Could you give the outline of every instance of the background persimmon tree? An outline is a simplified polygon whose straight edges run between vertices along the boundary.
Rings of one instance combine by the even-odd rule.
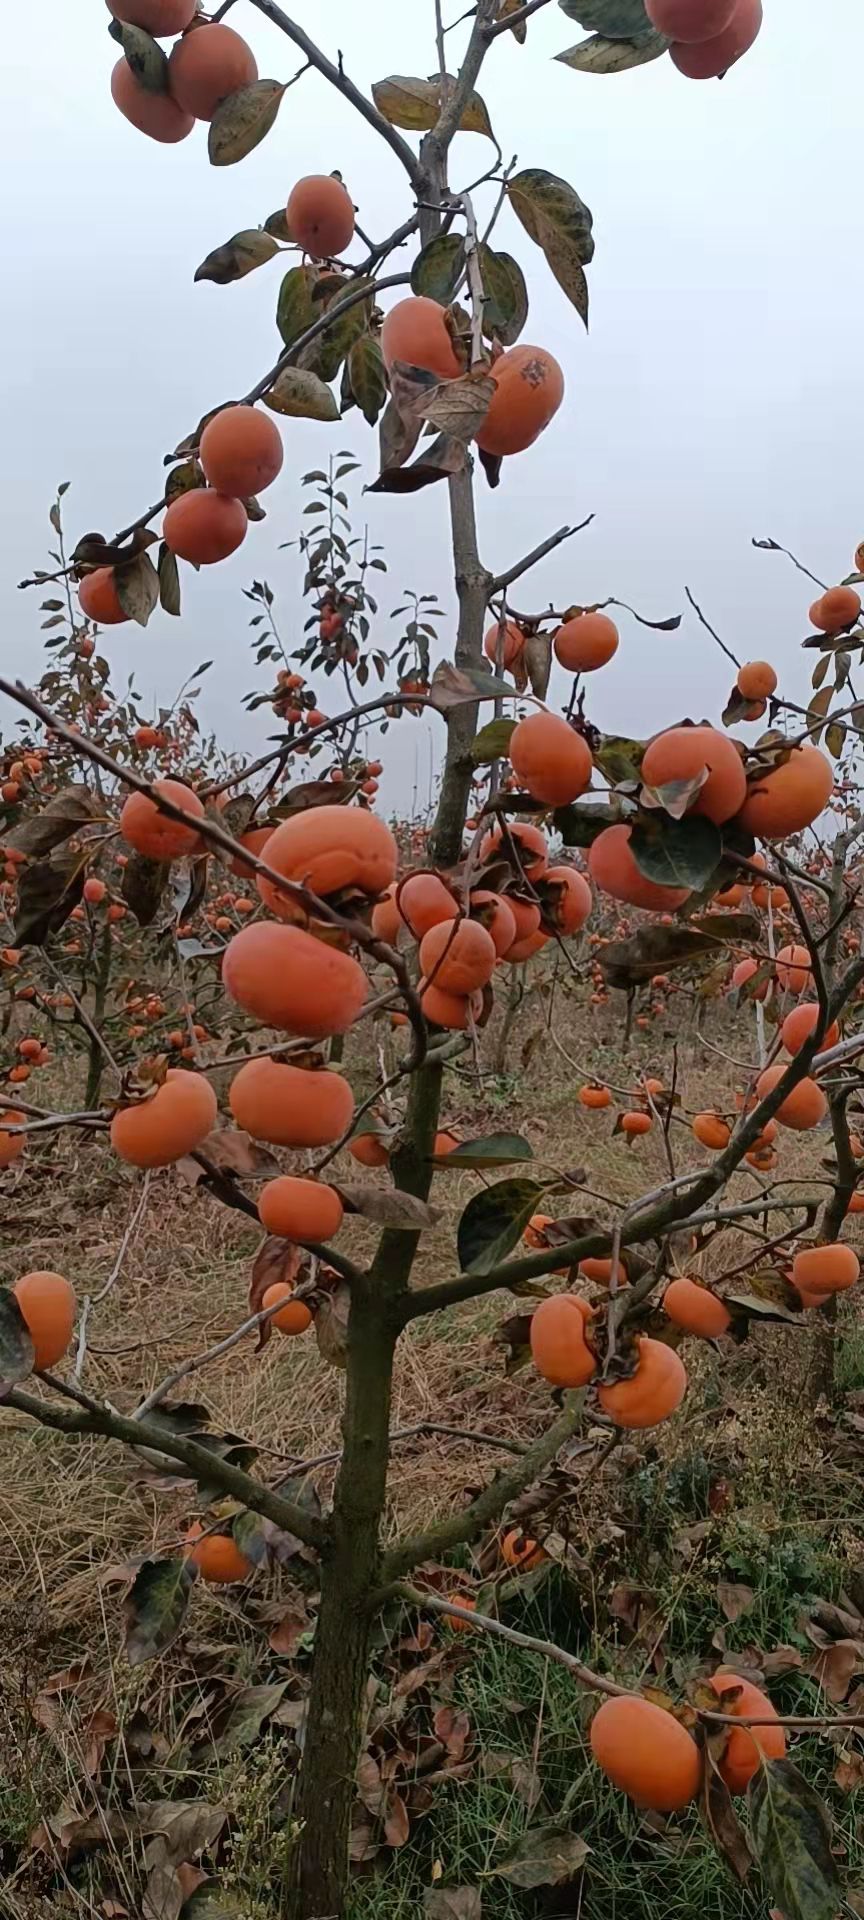
[[[276,667],[270,698],[285,735],[254,763],[223,766],[197,735],[189,695],[147,724],[128,701],[111,705],[108,666],[88,623],[180,613],[181,560],[210,564],[263,512],[251,486],[224,511],[207,475],[206,431],[229,411],[223,402],[177,445],[161,499],[109,541],[90,533],[66,556],[58,503],[56,564],[38,583],[58,582],[67,667],[35,693],[5,678],[0,689],[23,710],[27,732],[3,760],[7,902],[15,914],[3,964],[16,974],[20,949],[41,948],[52,973],[56,938],[80,905],[89,934],[67,958],[81,967],[80,991],[61,981],[59,1008],[86,1039],[90,1072],[83,1114],[5,1118],[2,1154],[10,1160],[29,1133],[64,1124],[115,1128],[110,1106],[98,1111],[103,1066],[119,1067],[122,1116],[162,1094],[166,1060],[116,1059],[103,1034],[114,947],[85,920],[105,904],[85,888],[116,855],[119,799],[130,793],[197,847],[172,911],[175,969],[199,960],[183,931],[204,899],[229,952],[244,935],[216,904],[211,855],[229,861],[285,918],[298,917],[371,969],[381,1010],[402,1009],[407,1043],[391,1079],[405,1097],[387,1144],[393,1189],[352,1189],[354,1206],[384,1228],[368,1264],[312,1239],[264,1244],[247,1323],[124,1413],[42,1365],[40,1394],[21,1386],[39,1356],[17,1295],[3,1296],[1,1370],[8,1404],[52,1429],[152,1447],[237,1506],[230,1540],[251,1568],[282,1531],[320,1557],[321,1592],[297,1810],[295,1920],[344,1912],[349,1831],[373,1623],[386,1602],[461,1614],[422,1573],[496,1524],[577,1429],[591,1382],[612,1421],[620,1418],[647,1342],[663,1348],[679,1399],[687,1378],[672,1346],[651,1339],[671,1234],[685,1227],[698,1248],[730,1224],[772,1211],[772,1183],[740,1203],[722,1196],[746,1155],[766,1156],[773,1116],[798,1130],[799,1101],[818,1119],[827,1083],[836,1162],[819,1226],[810,1201],[782,1195],[783,1229],[770,1242],[791,1264],[802,1233],[832,1248],[858,1185],[849,1127],[858,1037],[825,1041],[864,981],[864,966],[841,938],[856,895],[846,867],[859,828],[853,820],[835,837],[825,872],[778,846],[822,814],[831,782],[778,832],[760,868],[746,812],[771,779],[801,766],[817,732],[840,762],[859,739],[858,709],[847,687],[857,594],[815,618],[825,677],[815,714],[775,699],[768,731],[740,761],[741,794],[719,818],[701,804],[710,760],[650,781],[643,773],[644,743],[606,738],[593,724],[584,684],[574,678],[565,759],[581,753],[587,770],[568,797],[550,797],[543,767],[529,775],[504,704],[519,696],[544,721],[553,639],[598,611],[573,607],[531,616],[513,609],[511,589],[576,529],[562,527],[509,568],[494,574],[478,554],[473,444],[492,485],[508,477],[526,422],[492,436],[487,422],[507,383],[497,360],[517,344],[528,316],[528,291],[521,265],[489,243],[505,197],[584,320],[592,219],[573,187],[540,169],[503,166],[477,85],[487,56],[519,58],[541,0],[476,0],[453,76],[440,7],[435,9],[436,78],[382,80],[369,100],[274,0],[250,0],[385,140],[407,176],[406,204],[392,233],[347,267],[339,245],[288,269],[277,302],[283,352],[242,403],[327,420],[354,406],[380,427],[381,471],[371,490],[409,493],[446,483],[459,614],[453,661],[430,667],[436,624],[419,595],[408,607],[403,645],[383,645],[370,578],[380,556],[347,540],[339,464],[320,475],[322,538],[303,549],[315,611],[304,647],[286,656],[268,586],[253,584],[259,666]],[[265,830],[280,820],[276,788],[297,757],[327,746],[340,802],[367,808],[377,777],[361,743],[364,722],[429,705],[443,717],[447,751],[427,863],[445,876],[458,933],[477,886],[536,911],[543,939],[567,954],[540,868],[532,881],[520,828],[550,815],[567,845],[586,848],[595,882],[638,909],[648,900],[663,916],[605,949],[604,979],[631,994],[655,977],[742,951],[784,992],[799,974],[816,1011],[794,1050],[766,1049],[709,1166],[678,1168],[676,1086],[640,1088],[619,1121],[633,1141],[652,1124],[663,1132],[669,1178],[607,1224],[568,1216],[510,1257],[561,1173],[541,1168],[481,1189],[465,1210],[456,1241],[457,1272],[419,1288],[411,1281],[434,1173],[441,1161],[485,1170],[527,1158],[518,1139],[435,1150],[447,1063],[474,1044],[490,998],[447,1031],[392,935],[386,898],[331,902],[268,860]],[[566,1389],[546,1432],[469,1503],[413,1537],[389,1540],[386,1519],[392,1364],[398,1340],[416,1320],[500,1289],[530,1293],[555,1270],[605,1262],[604,1309],[592,1308],[587,1368]],[[272,1276],[286,1271],[328,1354],[345,1370],[342,1460],[328,1514],[238,1463],[237,1448],[171,1426],[169,1395],[180,1381],[283,1310],[261,1302]],[[169,0],[124,0],[112,30],[124,51],[114,99],[142,129],[171,140],[189,134],[206,59],[197,52],[194,87],[145,28],[201,39],[216,28],[168,17]],[[566,0],[589,37],[561,57],[577,71],[607,73],[647,64],[667,53],[668,0]],[[144,1564],[128,1600],[130,1657],[141,1660],[171,1644],[206,1560],[199,1540],[193,1554]],[[260,78],[242,41],[230,83],[209,102],[211,162],[239,162],[273,127],[286,85]],[[396,287],[436,304],[452,363],[437,369],[383,351],[377,299]],[[220,283],[264,266],[296,236],[290,209],[227,241],[198,271]],[[127,860],[115,905],[155,921],[171,863],[139,849],[120,819]],[[694,77],[722,71],[756,36],[760,10],[742,1],[734,40],[703,54],[673,41],[672,58]],[[255,1162],[213,1158],[220,1131],[192,1144],[212,1193],[258,1217],[236,1174],[255,1176]],[[452,147],[463,126],[489,134],[497,153],[481,183],[452,179]],[[735,1297],[724,1310],[737,1333],[768,1312],[788,1319],[802,1302]],[[730,1715],[701,1697],[689,1713],[712,1754],[725,1739]],[[770,889],[783,891],[800,957],[784,961],[772,934]],[[207,1027],[183,986],[188,1032],[166,1049],[196,1065]],[[708,903],[751,882],[768,888],[769,931],[742,901]],[[344,710],[328,717],[314,704],[303,669],[344,690]],[[756,720],[763,695],[743,670],[728,718]],[[314,780],[285,795],[287,821],[331,798]],[[553,391],[560,369],[532,347],[526,387]],[[623,894],[599,844],[624,832],[628,850]],[[42,806],[37,783],[47,759],[65,785]],[[620,1689],[576,1664],[576,1679],[611,1696]],[[343,198],[327,182],[319,210],[344,215]],[[597,769],[609,798],[578,804]],[[835,1890],[827,1850],[815,1844],[815,1868]],[[155,564],[151,523],[166,510]],[[408,246],[411,261],[390,272],[393,255]],[[289,1043],[308,1060],[308,1032]],[[166,793],[165,773],[187,783]]]

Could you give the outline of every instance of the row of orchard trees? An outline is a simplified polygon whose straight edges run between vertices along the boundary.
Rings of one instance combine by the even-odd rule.
[[[859,731],[853,701],[844,697],[860,604],[853,584],[826,590],[812,610],[821,697],[814,717],[781,700],[770,663],[741,666],[726,717],[770,725],[751,747],[715,725],[671,721],[650,743],[607,739],[591,722],[589,678],[613,656],[619,632],[603,609],[570,607],[552,622],[513,615],[508,591],[570,528],[497,577],[480,562],[473,514],[474,451],[493,485],[554,421],[565,377],[548,350],[522,342],[530,295],[520,263],[479,236],[476,200],[449,176],[459,129],[492,130],[477,84],[487,56],[517,58],[543,0],[479,0],[466,24],[459,73],[447,76],[439,12],[435,79],[384,79],[368,99],[274,0],[251,0],[380,134],[404,168],[408,191],[394,232],[356,253],[353,199],[337,177],[299,178],[280,213],[225,243],[198,271],[224,283],[295,248],[279,291],[280,359],[239,404],[217,407],[175,451],[162,500],[112,541],[90,534],[48,575],[64,596],[49,615],[71,621],[39,693],[0,682],[27,717],[24,741],[3,758],[5,966],[13,987],[87,1044],[91,1083],[83,1115],[44,1114],[19,1093],[37,1035],[28,1035],[0,1128],[0,1162],[11,1168],[65,1123],[107,1133],[119,1159],[148,1173],[195,1153],[211,1193],[258,1219],[271,1237],[253,1278],[248,1330],[294,1337],[327,1327],[322,1347],[344,1367],[343,1451],[330,1510],[322,1516],[218,1446],[149,1419],[164,1389],[122,1414],[53,1371],[83,1339],[65,1277],[26,1273],[2,1300],[0,1343],[6,1402],[56,1431],[152,1445],[235,1505],[230,1527],[201,1511],[183,1555],[145,1561],[129,1598],[130,1658],[161,1651],[180,1630],[195,1581],[249,1579],[287,1530],[319,1556],[321,1590],[299,1792],[291,1920],[344,1913],[353,1789],[373,1624],[386,1598],[481,1625],[480,1611],[436,1594],[421,1572],[495,1526],[593,1408],[620,1430],[648,1429],[673,1415],[688,1390],[684,1339],[747,1330],[748,1304],[669,1271],[669,1234],[684,1225],[703,1240],[772,1204],[772,1187],[737,1205],[723,1195],[741,1161],[770,1173],[778,1134],[831,1124],[835,1163],[824,1208],[784,1200],[779,1246],[792,1279],[775,1313],[817,1312],[857,1279],[858,1259],[841,1234],[858,1189],[849,1118],[858,1042],[846,1018],[864,974],[845,937],[856,897],[846,871],[857,822],[842,821],[823,855],[798,839],[822,820]],[[502,971],[579,935],[604,896],[654,917],[603,951],[608,984],[629,990],[726,953],[747,967],[750,993],[774,990],[784,1022],[740,1092],[740,1111],[696,1116],[695,1138],[714,1153],[605,1221],[557,1224],[540,1210],[555,1175],[537,1165],[477,1190],[459,1221],[451,1271],[421,1288],[411,1281],[434,1175],[452,1165],[489,1169],[531,1157],[523,1141],[458,1142],[438,1124],[449,1064],[482,1035]],[[447,485],[459,616],[454,660],[429,667],[430,622],[416,602],[396,685],[358,701],[380,649],[366,567],[340,532],[333,472],[321,540],[305,547],[316,610],[296,666],[284,656],[271,697],[285,736],[252,766],[216,766],[187,699],[152,725],[108,696],[109,665],[93,627],[180,612],[181,564],[213,565],[240,546],[284,460],[278,414],[333,419],[353,405],[380,428],[379,492]],[[539,1296],[530,1334],[535,1366],[559,1397],[547,1431],[466,1507],[411,1538],[386,1537],[391,1372],[397,1343],[416,1319],[527,1282]],[[757,1838],[766,1793],[791,1792],[783,1729],[767,1700],[721,1670],[695,1700],[670,1712],[585,1670],[580,1680],[608,1697],[591,1728],[596,1761],[638,1803],[673,1812],[710,1780],[712,1796],[751,1790]],[[171,142],[205,119],[213,164],[239,162],[273,127],[285,87],[258,75],[253,50],[236,30],[196,15],[193,0],[112,0],[115,102],[138,129]],[[627,71],[667,54],[694,79],[724,72],[756,39],[762,9],[741,0],[561,0],[589,36],[561,57],[579,73]],[[447,729],[437,820],[419,861],[372,808],[380,764],[367,758],[360,722],[430,705]],[[497,160],[480,189],[509,204],[584,318],[592,216],[570,184],[538,168],[504,169]],[[334,1058],[343,1036],[376,1013],[398,1024],[400,1120],[386,1135]],[[246,1140],[308,1156],[256,1188],[254,1150],[233,1179],[212,1081],[211,1023],[247,1056],[229,1083],[226,1109]],[[620,1121],[631,1138],[659,1123],[669,1148],[675,1090],[646,1081]],[[346,1210],[383,1226],[370,1258],[347,1257],[338,1242]],[[348,1186],[333,1165],[343,1143],[361,1164],[389,1166],[392,1185]],[[351,697],[344,713],[325,716],[307,682],[339,671]],[[545,706],[551,651],[574,677],[565,715]],[[271,596],[255,586],[264,660],[279,653]],[[314,754],[326,776],[279,788],[298,755]],[[548,829],[586,851],[585,868],[549,854]],[[158,987],[133,924],[160,936]],[[611,1090],[589,1075],[581,1099],[602,1111]],[[811,1839],[812,1869],[833,1886],[831,1856]],[[768,928],[742,894],[768,888]],[[791,927],[778,952],[770,916],[783,908]],[[410,269],[387,273],[391,253],[408,241]],[[120,1071],[108,1105],[98,1106],[104,1072]],[[714,1831],[734,1832],[731,1803]]]

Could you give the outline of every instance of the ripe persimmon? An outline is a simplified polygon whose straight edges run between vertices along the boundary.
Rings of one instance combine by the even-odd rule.
[[[529,823],[516,820],[508,822],[506,835],[502,826],[497,824],[481,841],[480,854],[482,861],[489,861],[497,856],[509,857],[511,841],[515,849],[515,870],[522,873],[528,881],[536,881],[546,872],[548,857],[548,845],[541,831]],[[517,920],[517,936],[524,937],[520,932]]]
[[[349,1155],[359,1164],[370,1168],[388,1165],[390,1156],[388,1146],[378,1133],[372,1131],[356,1135],[348,1144]]]
[[[635,1137],[644,1135],[651,1131],[653,1124],[653,1116],[649,1113],[642,1111],[630,1111],[622,1113],[620,1123],[621,1130],[628,1136]]]
[[[790,1054],[796,1054],[811,1037],[820,1019],[820,1008],[817,1002],[804,1001],[788,1013],[782,1024],[781,1035],[783,1045]],[[840,1030],[837,1022],[830,1022],[820,1043],[820,1052],[834,1047],[839,1042]]]
[[[20,1158],[24,1150],[26,1136],[23,1132],[19,1133],[8,1132],[7,1128],[25,1125],[25,1114],[13,1109],[0,1110],[0,1171],[4,1170]]]
[[[500,664],[503,669],[510,669],[520,657],[524,649],[525,637],[521,629],[511,620],[504,623],[496,621],[486,631],[484,638],[484,653],[494,667],[497,665],[500,646]]]
[[[419,870],[408,875],[397,887],[396,898],[400,915],[415,940],[420,940],[434,925],[457,919],[459,912],[458,902],[441,877],[433,871]]]
[[[472,1597],[459,1592],[454,1592],[446,1596],[450,1603],[470,1612],[476,1611],[477,1601]],[[457,1614],[446,1613],[441,1616],[446,1622],[453,1633],[461,1633],[472,1630],[470,1623]]]
[[[301,178],[292,189],[287,202],[286,222],[291,239],[315,260],[328,259],[341,255],[354,237],[355,217],[353,202],[340,178],[332,175],[314,175]]]
[[[586,1329],[594,1314],[588,1302],[570,1292],[552,1296],[542,1301],[531,1318],[530,1341],[534,1364],[541,1376],[554,1386],[571,1388],[587,1385],[597,1370],[597,1357],[586,1338]]]
[[[199,459],[210,487],[220,494],[243,500],[264,490],[274,482],[283,467],[284,453],[282,437],[275,421],[255,406],[233,405],[224,408],[209,421],[200,438]]]
[[[647,1429],[662,1423],[680,1406],[687,1389],[687,1373],[679,1356],[670,1346],[642,1335],[637,1341],[637,1366],[632,1376],[610,1383],[601,1383],[598,1388],[598,1398],[601,1408],[618,1425],[627,1429]]]
[[[454,1151],[460,1144],[458,1137],[448,1130],[436,1131],[433,1147],[433,1155],[437,1158],[445,1157]]]
[[[786,1752],[786,1735],[783,1727],[763,1724],[752,1728],[732,1728],[717,1769],[731,1794],[742,1794],[764,1760],[782,1759]],[[767,1694],[732,1670],[720,1668],[710,1679],[710,1684],[721,1699],[722,1704],[719,1710],[734,1716],[752,1716],[763,1720],[776,1717],[776,1711]],[[723,1701],[723,1694],[738,1688],[738,1697],[733,1701]]]
[[[751,956],[736,964],[731,977],[730,991],[742,991],[759,971],[762,963]],[[765,978],[755,986],[748,997],[763,1003],[767,998],[771,988],[770,978]]]
[[[251,828],[239,836],[240,844],[256,857],[263,857],[263,851],[274,830],[272,826]],[[238,854],[230,860],[230,870],[237,878],[250,879],[254,873],[253,867]]]
[[[738,815],[740,825],[761,839],[782,839],[814,823],[826,807],[834,788],[834,775],[830,761],[819,749],[810,745],[794,747],[788,758],[769,771],[757,774],[749,784],[747,798]]]
[[[208,1081],[200,1074],[173,1068],[168,1070],[164,1081],[151,1098],[120,1109],[113,1116],[110,1133],[111,1144],[122,1160],[141,1168],[156,1168],[169,1165],[195,1150],[214,1128],[218,1112],[216,1096]]]
[[[810,618],[813,625],[819,630],[832,635],[855,623],[859,618],[861,611],[861,597],[853,587],[842,585],[828,590],[810,607]]]
[[[485,986],[491,978],[498,956],[490,934],[478,922],[468,919],[456,923],[444,922],[430,929],[421,942],[419,953],[420,965],[427,982],[450,994],[466,996]]]
[[[645,785],[656,790],[691,782],[707,770],[707,777],[687,809],[689,813],[723,824],[739,811],[746,799],[747,787],[743,763],[737,747],[727,734],[709,726],[681,727],[669,729],[653,738],[646,748],[642,762],[641,775]]]
[[[578,1097],[580,1104],[588,1110],[602,1110],[608,1108],[612,1102],[612,1096],[609,1089],[598,1085],[591,1084],[581,1087]]]
[[[331,1238],[341,1227],[344,1211],[341,1198],[334,1188],[313,1180],[284,1175],[265,1183],[259,1196],[258,1209],[262,1224],[268,1233],[295,1241],[323,1242]]]
[[[674,1324],[688,1332],[702,1338],[719,1338],[727,1331],[731,1323],[731,1317],[722,1300],[690,1278],[683,1277],[672,1281],[663,1295],[662,1304],[664,1312]]]
[[[85,616],[101,626],[124,623],[129,617],[124,611],[117,594],[115,572],[112,567],[101,567],[84,576],[79,583],[78,590],[79,605]],[[122,60],[121,65],[125,66],[126,62]]]
[[[513,770],[519,783],[536,799],[553,806],[568,804],[586,792],[592,781],[593,761],[587,742],[562,718],[549,712],[534,712],[518,723],[511,736],[508,751]]]
[[[169,57],[169,85],[171,94],[180,107],[199,120],[211,121],[220,102],[229,95],[253,84],[258,79],[258,69],[254,54],[244,39],[230,27],[219,22],[194,27],[175,44]]]
[[[200,848],[200,837],[194,828],[163,813],[149,795],[136,791],[129,795],[121,810],[119,826],[123,840],[141,854],[156,861],[168,862],[192,855]],[[205,808],[196,794],[180,781],[168,779],[153,782],[153,792],[197,819],[205,817]]]
[[[466,1031],[472,1021],[476,1021],[482,1011],[482,991],[469,996],[450,992],[438,986],[437,981],[427,984],[425,980],[421,980],[418,988],[421,1007],[427,1020],[433,1024],[454,1031]]]
[[[822,1088],[811,1078],[803,1078],[788,1094],[777,1111],[775,1117],[780,1125],[794,1131],[807,1131],[817,1126],[827,1113],[828,1103]],[[773,1091],[788,1070],[787,1064],[777,1063],[763,1070],[757,1082],[757,1095],[760,1100]]]
[[[544,898],[543,917],[546,923],[565,935],[572,935],[581,929],[593,911],[593,896],[586,877],[573,866],[549,867],[543,877],[543,892]]]
[[[738,671],[736,683],[738,691],[745,700],[759,702],[765,700],[775,693],[778,683],[778,676],[771,664],[762,660],[743,664]]]
[[[724,31],[709,39],[692,45],[673,40],[669,50],[673,63],[685,77],[700,80],[722,77],[753,45],[761,29],[763,21],[762,0],[737,0],[731,20]]]
[[[860,1276],[860,1265],[857,1255],[851,1247],[842,1243],[801,1248],[795,1256],[792,1269],[792,1281],[802,1292],[823,1296],[844,1291],[856,1284]]]
[[[108,7],[115,19],[140,28],[154,37],[172,37],[185,31],[195,14],[197,0],[107,0]]]
[[[381,898],[373,907],[371,919],[372,932],[376,937],[395,947],[404,928],[404,923],[398,909],[396,897],[396,883],[394,880],[387,888]]]
[[[300,1068],[276,1057],[262,1056],[248,1061],[235,1076],[229,1089],[228,1102],[237,1125],[256,1139],[291,1148],[313,1148],[335,1144],[351,1124],[355,1107],[354,1093],[347,1080],[334,1070]]]
[[[395,361],[435,374],[442,381],[458,377],[464,371],[455,350],[447,319],[447,310],[436,301],[425,296],[408,296],[395,304],[386,315],[381,329],[380,342],[385,365],[389,371]]]
[[[516,918],[510,902],[506,897],[485,889],[478,889],[471,892],[470,901],[471,917],[479,922],[489,934],[499,957],[505,956],[517,938]]]
[[[188,1530],[186,1559],[197,1567],[201,1578],[207,1583],[217,1585],[238,1584],[246,1580],[253,1570],[252,1562],[241,1552],[232,1535],[218,1532],[205,1533],[198,1522]]]
[[[260,1022],[301,1036],[323,1038],[347,1031],[367,999],[368,985],[365,973],[354,958],[297,927],[261,922],[243,927],[228,944],[223,957],[222,980],[229,997]]]
[[[579,1273],[587,1281],[608,1287],[611,1283],[612,1265],[611,1257],[587,1257],[579,1263]],[[618,1287],[629,1284],[629,1278],[626,1253],[621,1252],[618,1258]]]
[[[557,629],[553,639],[553,649],[556,659],[566,670],[580,673],[600,669],[612,659],[619,646],[619,631],[615,622],[604,613],[598,611],[581,614],[566,621]]]
[[[161,144],[174,144],[184,140],[192,131],[195,123],[193,115],[185,110],[169,93],[153,92],[141,85],[124,56],[117,62],[112,71],[110,84],[113,103],[132,126]]]
[[[304,886],[320,897],[357,889],[373,898],[383,893],[395,878],[399,851],[391,831],[379,817],[359,807],[347,807],[324,805],[293,815],[274,830],[267,844],[267,864],[287,879]],[[279,918],[291,920],[306,910],[264,876],[258,875],[257,886],[263,901]]]
[[[269,1323],[275,1330],[289,1337],[295,1337],[307,1331],[312,1323],[313,1315],[306,1302],[294,1299],[292,1286],[285,1282],[278,1282],[266,1289],[261,1302],[262,1309],[271,1309],[279,1305],[279,1311],[272,1313]]]
[[[672,40],[682,41],[686,44],[697,43],[714,37],[725,30],[734,15],[737,0],[645,0],[647,15],[656,29]]]
[[[517,1527],[507,1532],[502,1538],[500,1547],[501,1557],[505,1565],[516,1571],[528,1573],[548,1559],[544,1548],[535,1540],[527,1536]]]
[[[776,957],[775,970],[778,986],[782,992],[789,993],[797,997],[807,989],[812,990],[813,982],[811,957],[807,948],[802,945],[790,945],[780,949]]]
[[[695,1137],[700,1143],[713,1151],[720,1151],[728,1145],[731,1137],[731,1128],[723,1117],[713,1112],[704,1112],[696,1115],[692,1123],[692,1130]]]
[[[241,500],[207,489],[199,488],[180,495],[172,501],[165,514],[162,528],[164,541],[175,555],[198,566],[217,564],[235,552],[245,539],[248,523],[246,508]]]
[[[688,890],[665,887],[651,880],[642,874],[630,849],[631,827],[624,822],[603,829],[592,844],[587,855],[590,874],[599,889],[628,904],[650,910],[674,912],[689,897]]]
[[[702,1773],[702,1758],[692,1735],[669,1712],[638,1694],[617,1696],[605,1700],[591,1722],[590,1741],[594,1759],[608,1779],[631,1798],[637,1806],[661,1812],[674,1812],[688,1805],[698,1794]]]
[[[34,1349],[34,1368],[41,1371],[53,1367],[67,1352],[73,1336],[76,1301],[73,1288],[65,1277],[53,1271],[39,1270],[24,1274],[15,1284],[12,1290],[31,1337]]]
[[[476,435],[477,447],[491,456],[505,456],[520,453],[532,445],[549,424],[560,406],[564,392],[564,377],[559,364],[548,351],[534,346],[519,344],[500,355],[488,370],[496,389],[485,417]]]

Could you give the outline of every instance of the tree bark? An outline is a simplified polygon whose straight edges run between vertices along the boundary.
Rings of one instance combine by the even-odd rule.
[[[457,668],[477,670],[482,664],[483,635],[491,576],[479,558],[472,473],[467,470],[452,477],[449,483],[451,523],[455,581],[459,605],[458,631],[454,657]],[[464,823],[468,810],[474,767],[469,748],[477,732],[479,705],[470,703],[451,709],[448,718],[445,767],[432,839],[432,854],[436,865],[454,865],[461,856]]]
[[[106,923],[102,932],[95,983],[93,1015],[93,1025],[100,1032],[104,1016],[113,950],[110,926]],[[103,1053],[95,1038],[91,1037],[89,1047],[87,1080],[84,1101],[85,1108],[90,1111],[98,1105],[105,1062]]]
[[[357,1762],[361,1752],[373,1597],[381,1584],[382,1532],[390,1451],[389,1431],[394,1350],[404,1319],[404,1301],[417,1247],[418,1233],[390,1230],[382,1234],[373,1267],[354,1284],[349,1324],[346,1399],[342,1426],[344,1449],[335,1489],[329,1544],[322,1561],[321,1603],[316,1630],[311,1689],[300,1785],[301,1836],[298,1851],[296,1882],[285,1920],[344,1920],[349,1868],[349,1842]],[[425,1200],[433,1177],[430,1159],[439,1111],[442,1068],[427,1064],[412,1080],[403,1143],[392,1158],[396,1186]]]
[[[371,1620],[367,1598],[376,1585],[379,1561],[379,1533],[386,1488],[393,1355],[397,1330],[383,1300],[376,1300],[371,1274],[355,1292],[348,1329],[348,1376],[343,1430],[344,1451],[334,1495],[331,1545],[324,1557],[300,1795],[299,1883],[288,1911],[291,1920],[341,1920],[345,1910],[351,1813],[355,1795],[355,1777],[362,1737]]]

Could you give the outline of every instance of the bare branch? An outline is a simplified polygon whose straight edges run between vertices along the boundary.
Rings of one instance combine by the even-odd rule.
[[[542,542],[526,556],[511,567],[493,578],[488,589],[489,600],[495,597],[532,568],[557,547],[590,524],[596,516],[593,513],[577,525],[563,527]]]
[[[416,190],[421,186],[423,177],[417,157],[402,135],[387,121],[374,104],[345,74],[340,60],[338,65],[331,61],[312,40],[302,27],[292,20],[274,0],[251,0],[252,4],[299,48],[309,62],[355,109],[390,147],[404,168]]]
[[[526,1489],[551,1462],[579,1425],[584,1405],[584,1392],[567,1393],[563,1410],[555,1422],[522,1456],[519,1462],[496,1478],[466,1509],[446,1517],[422,1533],[404,1540],[384,1556],[383,1577],[393,1579],[433,1556],[437,1557],[459,1545],[469,1543],[479,1537],[488,1525],[502,1514],[509,1503]]]
[[[327,1540],[327,1528],[320,1520],[198,1444],[161,1426],[129,1418],[89,1400],[80,1412],[63,1410],[14,1388],[5,1395],[3,1404],[29,1416],[42,1425],[69,1436],[92,1435],[116,1440],[136,1449],[145,1446],[176,1461],[189,1469],[190,1476],[210,1485],[252,1511],[263,1515],[313,1548],[321,1548]],[[44,1376],[52,1387],[61,1387],[51,1376]]]

